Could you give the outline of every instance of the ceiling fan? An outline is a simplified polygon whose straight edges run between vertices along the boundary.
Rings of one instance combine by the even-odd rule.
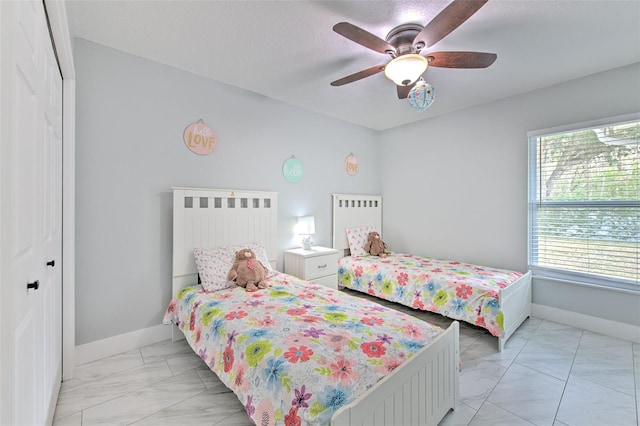
[[[486,68],[495,62],[497,55],[493,53],[458,51],[432,52],[421,55],[423,49],[431,47],[463,23],[481,8],[489,0],[454,0],[425,26],[413,23],[399,25],[391,30],[384,40],[348,22],[341,22],[333,26],[334,31],[352,41],[377,52],[390,55],[393,59],[387,63],[373,66],[332,82],[331,86],[341,86],[385,71],[385,76],[396,83],[398,98],[403,99],[407,97],[411,89],[426,70],[428,66],[465,69]]]

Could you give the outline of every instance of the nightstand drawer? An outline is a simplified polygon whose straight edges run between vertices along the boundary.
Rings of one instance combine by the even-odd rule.
[[[326,255],[311,257],[305,259],[305,270],[304,275],[305,279],[310,280],[330,275],[335,275],[337,272],[338,253]]]
[[[339,256],[339,252],[333,249],[319,246],[315,246],[310,250],[306,250],[301,248],[285,250],[284,255],[284,272],[302,279],[310,281],[329,287],[336,289],[338,287],[337,282],[337,267]]]

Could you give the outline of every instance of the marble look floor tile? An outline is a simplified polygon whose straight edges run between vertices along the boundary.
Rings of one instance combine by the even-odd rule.
[[[477,410],[465,404],[458,402],[456,410],[449,412],[437,426],[467,426],[475,414],[476,414]]]
[[[469,426],[535,426],[535,425],[520,417],[490,402],[485,402],[473,418],[469,424]]]
[[[161,342],[140,348],[140,352],[145,363],[152,362],[170,355],[193,353],[193,352],[185,338],[174,342],[169,339]]]
[[[490,361],[495,362],[504,367],[508,368],[524,346],[528,340],[513,336],[510,338],[502,351],[497,350],[498,341],[496,337],[492,336],[482,336],[475,341],[471,347],[467,348],[462,354],[461,359],[465,362],[476,359],[477,360]]]
[[[157,412],[137,422],[132,424],[136,426],[170,426],[179,425],[183,426],[194,425],[213,425],[225,420],[231,416],[236,414],[240,414],[246,424],[250,422],[243,407],[232,392],[228,391],[224,393],[216,393],[207,390],[192,396],[178,403]]]
[[[529,340],[529,344],[541,347],[550,347],[576,350],[580,343],[582,337],[583,331],[575,328],[547,321],[543,321]]]
[[[499,381],[507,369],[493,362],[472,360],[468,362],[463,362],[463,367],[460,373],[460,401],[474,409],[479,409],[482,404]]]
[[[559,421],[569,426],[600,426],[604,425],[627,426],[633,426],[637,424],[636,400],[629,395],[571,376],[568,381],[556,418]]]
[[[463,363],[460,379],[460,396],[457,410],[448,414],[439,426],[463,425],[529,426],[533,423],[524,419],[532,411],[541,411],[539,425],[571,426],[638,426],[638,409],[640,402],[640,344],[628,342],[537,318],[528,318],[507,342],[503,352],[498,352],[498,340],[485,330],[460,321],[460,350]],[[235,396],[199,358],[185,341],[165,341],[78,367],[76,379],[63,382],[55,414],[54,426],[87,426],[102,422],[109,424],[163,425],[248,426],[252,424]],[[445,328],[454,320],[429,312],[402,308],[404,312]],[[558,408],[549,401],[549,382],[552,395],[557,396],[554,382],[568,382]],[[611,389],[625,373],[634,379],[633,393],[629,388],[630,379],[626,378],[626,393]],[[183,390],[159,383],[187,377]],[[629,355],[629,347],[632,353],[624,364],[618,358],[624,354]],[[598,371],[603,371],[614,379],[606,381]],[[398,305],[389,302],[385,305],[398,310]],[[527,399],[534,400],[532,405],[524,403]],[[358,293],[375,301],[379,299]],[[528,377],[527,369],[535,376]],[[602,381],[606,386],[591,381]]]
[[[609,352],[617,356],[623,355],[633,357],[633,346],[632,342],[614,337],[588,331],[584,331],[580,344],[581,347],[598,349],[602,351]]]
[[[576,351],[580,344],[581,337],[581,333],[571,331],[567,332],[563,331],[558,331],[556,332],[536,333],[528,340],[527,345],[534,348],[547,349],[553,349],[571,351]]]
[[[514,355],[514,358],[524,347],[528,342],[531,336],[521,335],[516,333],[509,338],[506,342],[503,351]]]
[[[536,331],[540,325],[544,321],[540,319],[533,317],[529,317],[523,322],[513,334],[512,337],[516,336],[520,338],[524,338],[527,339],[531,337]]]
[[[80,381],[94,380],[101,377],[144,365],[144,363],[139,348],[131,351],[83,364],[76,366],[74,374],[74,379]]]
[[[172,376],[171,371],[165,360],[160,360],[153,363],[108,376],[89,382],[82,386],[69,388],[63,382],[59,395],[54,418],[61,418],[117,397],[123,394],[146,386]]]
[[[471,336],[469,333],[465,333],[467,334],[461,332],[459,335],[459,344],[460,352],[461,354],[465,352],[467,350],[474,345],[474,344],[480,337],[481,336],[475,333]]]
[[[463,352],[471,346],[477,341],[484,336],[486,337],[489,336],[488,331],[486,334],[483,330],[464,322],[459,322],[460,349],[461,353]],[[495,338],[496,344],[495,348],[498,348],[497,338]]]
[[[53,420],[52,426],[82,426],[82,412],[78,412],[71,415]]]
[[[542,320],[535,333],[539,335],[542,334],[568,333],[577,333],[581,335],[584,331],[584,330],[567,325],[547,320]]]
[[[229,390],[224,383],[219,379],[217,375],[210,370],[206,366],[204,367],[195,369],[196,372],[205,386],[207,390],[217,393],[227,392]]]
[[[634,396],[636,390],[634,376],[633,360],[631,351],[622,351],[618,354],[605,349],[581,346],[578,350],[571,372],[571,376],[573,376]]]
[[[640,344],[634,342],[633,347],[633,359],[634,367],[635,381],[636,395],[640,401]],[[640,403],[639,402],[638,407],[640,407]]]
[[[534,424],[539,425],[552,425],[556,410],[559,405],[565,385],[564,381],[540,373],[534,370],[518,365],[513,365],[504,375],[488,397],[488,401]]]
[[[181,373],[195,368],[206,367],[206,365],[202,359],[192,351],[186,353],[181,353],[169,355],[165,357],[166,360],[174,375],[180,374]]]
[[[249,419],[244,410],[232,415],[227,418],[215,423],[214,426],[252,426],[254,425]]]
[[[460,330],[461,334],[478,335],[490,335],[490,333],[485,329],[466,322],[464,321],[458,321],[460,325]]]
[[[529,340],[515,359],[515,363],[552,376],[565,381],[569,375],[577,352],[577,348],[558,347],[546,344],[542,345]]]
[[[99,425],[104,424],[128,424],[138,419],[142,419],[156,412],[188,399],[204,391],[205,388],[195,371],[188,371],[182,374],[171,377],[127,393],[103,403],[84,410],[83,415],[83,424]]]

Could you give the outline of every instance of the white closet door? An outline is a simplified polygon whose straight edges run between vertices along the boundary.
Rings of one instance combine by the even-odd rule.
[[[1,195],[2,269],[2,351],[0,371],[2,380],[0,423],[16,425],[42,425],[50,420],[60,386],[62,352],[61,347],[61,223],[62,83],[49,34],[42,1],[1,2],[2,56],[1,80],[2,96],[2,178]]]
[[[42,189],[42,196],[38,203],[41,207],[42,217],[42,231],[38,242],[42,247],[42,255],[39,261],[45,269],[41,276],[41,287],[43,303],[43,310],[41,315],[43,338],[41,345],[45,356],[39,359],[43,364],[43,401],[47,410],[55,406],[61,379],[62,365],[62,105],[62,79],[54,52],[52,42],[48,31],[41,33],[43,37],[43,67],[44,85],[41,98],[43,109],[43,122],[42,149],[38,154],[42,162],[42,172],[40,185]]]

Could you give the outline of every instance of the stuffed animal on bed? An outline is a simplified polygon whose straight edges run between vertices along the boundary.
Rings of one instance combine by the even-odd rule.
[[[385,251],[387,249],[387,245],[382,240],[378,232],[373,231],[368,233],[368,239],[364,247],[365,251],[370,254],[376,256],[382,257],[386,257],[387,255]]]
[[[257,260],[255,254],[252,250],[245,248],[236,252],[235,257],[235,261],[228,274],[227,278],[230,282],[235,280],[237,285],[247,289],[247,291],[251,292],[259,289],[266,288],[266,284],[264,280],[267,276],[267,271],[260,261]]]

